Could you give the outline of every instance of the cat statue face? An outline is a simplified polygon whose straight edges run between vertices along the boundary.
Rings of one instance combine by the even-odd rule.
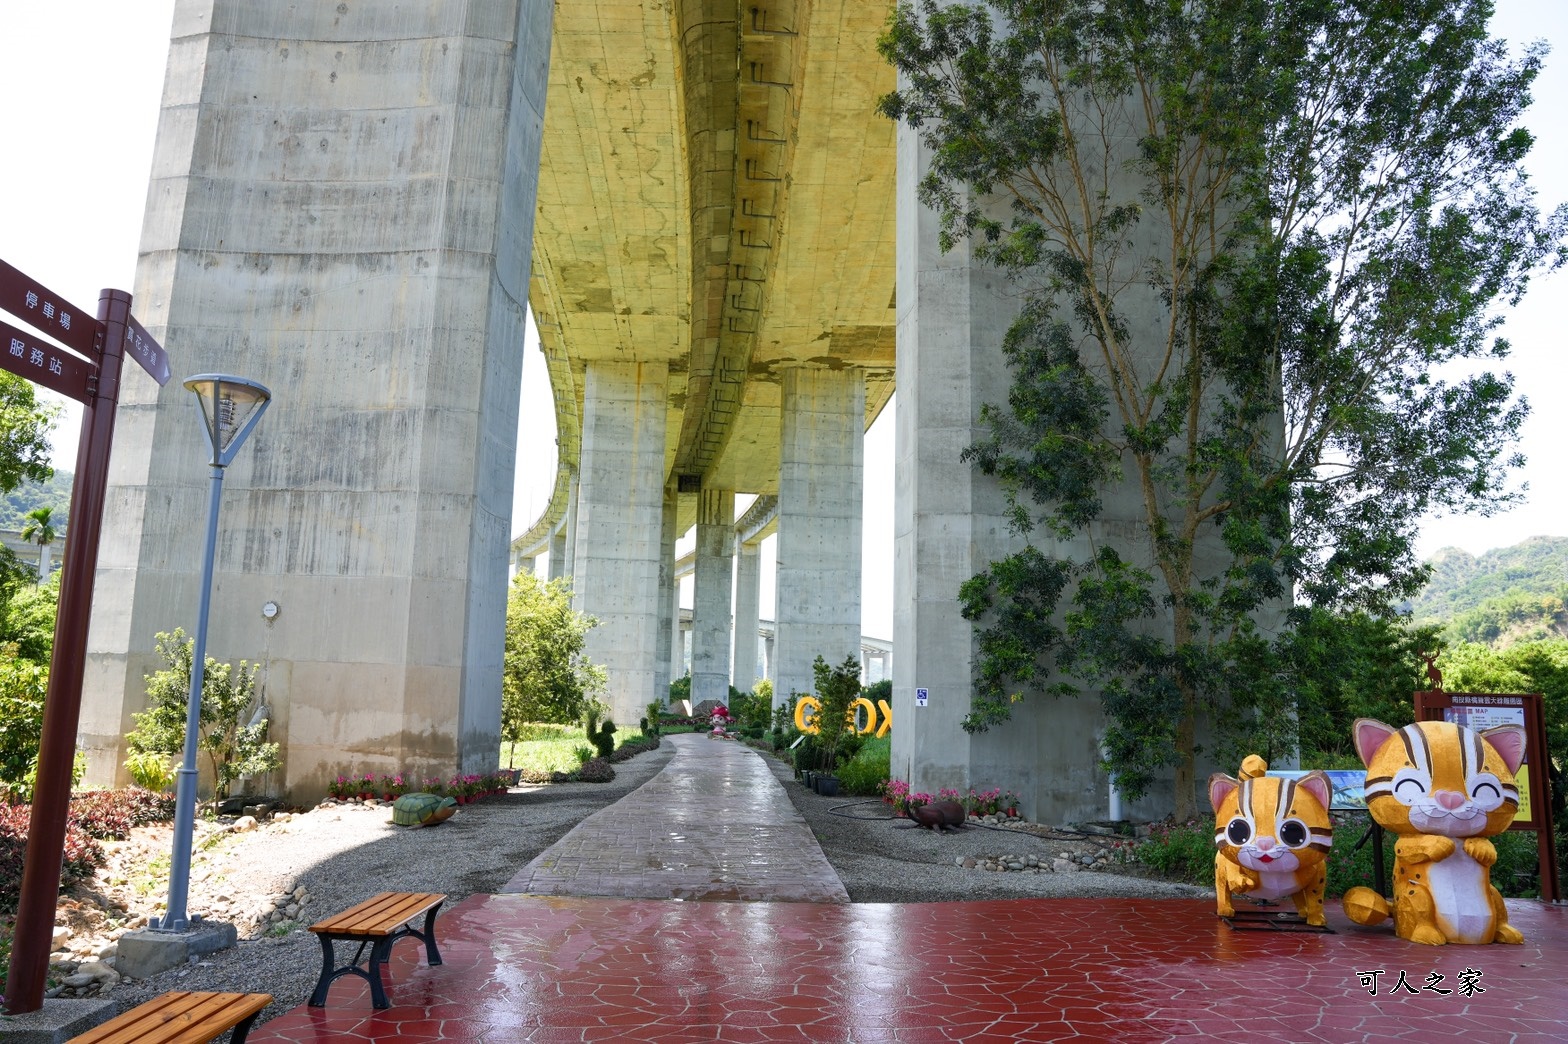
[[[1397,936],[1415,942],[1435,945],[1452,944],[1522,943],[1522,934],[1507,923],[1506,905],[1488,877],[1497,855],[1489,838],[1506,830],[1517,812],[1519,796],[1515,775],[1525,754],[1525,729],[1514,724],[1478,732],[1447,721],[1420,721],[1398,728],[1370,719],[1358,719],[1352,728],[1355,747],[1367,768],[1365,792],[1369,813],[1380,826],[1396,834],[1392,902],[1365,886],[1347,890],[1343,900],[1345,913],[1358,924],[1375,925],[1392,915]]]
[[[1290,897],[1308,923],[1322,926],[1325,922],[1322,903],[1326,876],[1326,859],[1332,844],[1332,822],[1328,813],[1332,786],[1324,773],[1315,771],[1297,779],[1266,777],[1267,763],[1255,754],[1243,760],[1240,780],[1219,773],[1210,778],[1210,799],[1216,813],[1216,887],[1218,916],[1234,916],[1233,896],[1240,895],[1270,901]]]
[[[1524,729],[1519,726],[1505,726],[1480,733],[1452,723],[1436,721],[1417,722],[1397,730],[1372,719],[1359,719],[1354,726],[1355,745],[1367,768],[1365,791],[1369,811],[1381,826],[1401,836],[1423,834],[1458,838],[1495,836],[1507,829],[1518,809],[1519,795],[1514,775],[1524,754]]]

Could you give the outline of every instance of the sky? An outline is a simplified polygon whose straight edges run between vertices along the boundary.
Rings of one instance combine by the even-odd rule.
[[[0,19],[0,93],[12,132],[8,155],[0,165],[0,257],[84,309],[94,310],[101,287],[134,290],[135,266],[172,20],[173,0],[54,0],[48,3],[9,4]],[[1568,271],[1537,278],[1524,302],[1507,312],[1503,333],[1514,347],[1508,366],[1533,408],[1518,445],[1528,460],[1515,479],[1528,488],[1524,506],[1492,516],[1424,519],[1419,547],[1424,556],[1451,545],[1478,554],[1537,535],[1568,535],[1568,485],[1561,466],[1568,443],[1568,410],[1555,402],[1568,374],[1558,303],[1568,294]],[[1561,115],[1568,110],[1568,4],[1560,0],[1499,0],[1492,33],[1514,43],[1544,38],[1553,47],[1524,121],[1538,139],[1527,165],[1544,209],[1568,200],[1568,135]],[[884,639],[892,636],[892,405],[866,435],[862,631]],[[553,414],[543,360],[531,338],[524,366],[513,532],[524,532],[547,503],[555,476]],[[62,400],[67,410],[53,437],[56,466],[73,468],[80,413]],[[201,359],[173,359],[175,379],[204,370]],[[763,614],[771,604],[771,551],[765,548]]]

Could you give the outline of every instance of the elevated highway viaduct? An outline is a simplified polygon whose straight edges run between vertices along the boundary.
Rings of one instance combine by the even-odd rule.
[[[924,788],[1005,785],[1024,794],[1026,811],[1051,818],[1085,817],[1104,807],[1091,704],[1024,704],[1009,729],[972,736],[959,727],[970,700],[971,626],[958,615],[957,587],[1009,547],[1002,494],[958,459],[977,434],[981,404],[1005,399],[1007,377],[998,346],[1014,309],[1001,277],[938,245],[937,219],[914,200],[920,146],[872,110],[894,79],[873,48],[890,6],[881,0],[433,0],[416,4],[179,0],[134,292],[138,317],[166,346],[177,374],[227,370],[271,386],[275,404],[227,476],[208,653],[255,662],[283,767],[254,786],[308,797],[338,773],[479,771],[496,763],[508,557],[518,529],[525,544],[559,531],[580,608],[600,618],[588,654],[608,667],[614,716],[634,722],[670,681],[675,536],[697,526],[694,684],[720,692],[730,679],[730,590],[737,493],[777,499],[777,691],[808,691],[814,656],[837,662],[859,653],[861,434],[897,388],[893,772]],[[198,595],[197,534],[207,475],[190,396],[175,381],[162,391],[131,382],[122,401],[97,587],[80,739],[93,782],[123,777],[124,736],[145,704],[145,675],[161,668],[154,636],[189,624]],[[525,311],[536,316],[554,392],[561,469],[549,510],[537,521],[510,518]]]

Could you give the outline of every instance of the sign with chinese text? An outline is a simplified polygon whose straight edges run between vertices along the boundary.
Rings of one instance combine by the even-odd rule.
[[[165,385],[170,378],[171,373],[166,353],[162,347],[140,324],[134,317],[129,317],[127,322],[124,354],[138,362],[155,380],[160,386]]]
[[[76,307],[0,259],[0,311],[8,312],[28,325],[55,338],[89,358],[95,359],[102,346],[97,341],[101,327],[92,312]]]
[[[12,373],[80,402],[88,402],[90,381],[97,373],[97,367],[55,345],[0,320],[0,366]]]

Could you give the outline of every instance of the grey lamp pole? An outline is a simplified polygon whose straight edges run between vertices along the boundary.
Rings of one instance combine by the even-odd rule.
[[[256,382],[228,375],[204,374],[189,378],[183,385],[194,393],[211,447],[211,481],[199,609],[194,640],[182,765],[178,773],[173,846],[168,900],[164,917],[149,920],[149,928],[180,933],[190,926],[187,904],[193,836],[197,777],[196,758],[202,688],[204,683],[205,646],[213,575],[220,499],[224,471],[271,401],[270,390]]]

